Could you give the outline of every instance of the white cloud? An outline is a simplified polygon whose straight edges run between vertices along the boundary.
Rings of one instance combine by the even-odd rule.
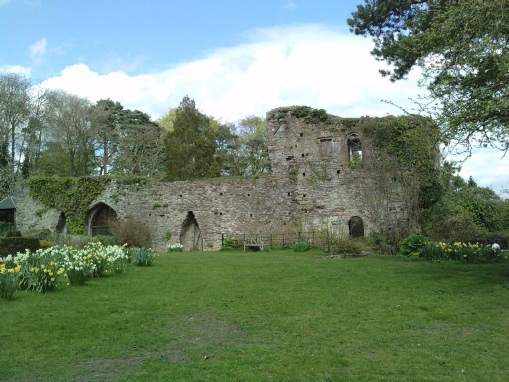
[[[47,44],[47,40],[45,37],[40,40],[37,41],[33,44],[29,46],[29,50],[30,56],[33,60],[37,62],[40,61],[46,52]]]
[[[14,73],[21,74],[28,78],[32,77],[31,76],[31,68],[25,67],[18,65],[2,65],[4,66],[0,66],[0,73]]]
[[[368,54],[371,46],[368,40],[360,39],[342,31],[317,25],[300,25],[256,30],[247,35],[249,41],[241,45],[213,50],[202,59],[182,64],[160,72],[134,76],[118,71],[101,75],[92,71],[84,64],[73,65],[63,70],[60,76],[45,81],[44,85],[65,90],[88,98],[95,101],[101,98],[109,98],[119,101],[127,107],[141,109],[156,118],[162,115],[168,108],[177,106],[184,95],[188,94],[204,112],[226,120],[234,121],[248,114],[263,115],[272,108],[289,105],[306,105],[325,109],[332,113],[344,116],[383,115],[387,113],[398,113],[398,109],[379,101],[390,98],[397,103],[408,104],[407,98],[415,94],[415,80],[394,84],[378,75],[378,68],[383,67]]]

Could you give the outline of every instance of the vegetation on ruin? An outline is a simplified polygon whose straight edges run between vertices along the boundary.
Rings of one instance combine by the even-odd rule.
[[[39,201],[47,208],[53,208],[64,213],[66,218],[67,230],[72,234],[83,234],[85,223],[85,219],[90,205],[104,189],[110,178],[100,177],[61,178],[47,177],[30,177],[28,181],[29,192],[31,197]]]
[[[91,279],[82,287],[68,287],[42,296],[31,292],[16,292],[13,301],[1,301],[0,308],[3,326],[2,338],[0,379],[5,381],[126,380],[148,381],[159,380],[241,380],[245,381],[284,380],[304,381],[347,380],[435,380],[446,381],[469,380],[506,380],[508,368],[509,304],[507,293],[509,262],[504,260],[495,264],[469,264],[454,262],[433,263],[400,257],[368,257],[352,259],[321,258],[315,250],[298,253],[287,250],[255,253],[231,252],[194,252],[161,254],[152,267],[130,268],[125,275]]]
[[[431,206],[439,200],[443,192],[440,180],[438,144],[439,144],[440,131],[437,125],[431,120],[418,115],[410,115],[408,116],[389,116],[381,118],[363,118],[359,123],[359,127],[366,136],[373,139],[373,144],[377,149],[378,153],[372,153],[372,161],[376,162],[384,176],[396,176],[400,183],[411,193],[413,188],[417,188],[419,208],[425,208]],[[389,155],[391,157],[373,157],[380,153]]]

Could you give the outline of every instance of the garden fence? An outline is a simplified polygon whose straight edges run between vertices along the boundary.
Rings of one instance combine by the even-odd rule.
[[[319,247],[329,251],[334,242],[334,236],[330,234],[328,230],[317,232],[313,231],[305,232],[270,233],[264,234],[245,234],[233,237],[225,234],[221,234],[222,245],[223,247],[226,241],[234,241],[239,248],[243,248],[243,244],[247,241],[251,243],[256,242],[263,243],[271,248],[290,248],[296,243],[302,241],[308,241],[312,247],[317,248]]]

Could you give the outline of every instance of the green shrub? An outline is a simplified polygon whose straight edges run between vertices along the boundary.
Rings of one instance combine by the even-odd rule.
[[[239,242],[237,239],[225,238],[223,241],[221,249],[221,251],[233,251],[238,249],[241,247]]]
[[[49,241],[45,240],[39,240],[41,250],[42,249],[46,249],[51,247],[52,245]]]
[[[105,246],[113,246],[118,244],[116,237],[112,235],[96,235],[98,236],[93,236],[90,241],[91,242],[98,242]]]
[[[295,243],[292,248],[294,252],[302,252],[309,251],[311,247],[310,242],[306,240],[302,240]]]
[[[7,268],[4,264],[0,264],[0,300],[13,300],[13,295],[18,288],[19,271],[19,267],[13,268]]]
[[[9,230],[11,231],[7,231],[4,235],[5,238],[18,238],[22,237],[22,235],[20,231],[16,230]]]
[[[153,264],[154,258],[153,251],[149,249],[141,248],[130,248],[129,251],[130,256],[132,264],[138,266],[150,266]]]
[[[40,248],[40,243],[38,239],[34,238],[11,237],[9,238],[4,238],[0,239],[0,257],[5,257],[9,255],[16,255],[18,252],[23,253],[27,249],[34,252]]]
[[[88,236],[83,235],[61,234],[53,234],[48,237],[48,241],[55,246],[69,246],[75,248],[84,248],[89,242],[93,241],[93,238]]]
[[[338,240],[332,247],[332,252],[335,254],[359,254],[363,251],[362,250],[361,246],[353,240]]]
[[[422,251],[422,247],[431,240],[422,235],[416,234],[411,234],[405,239],[400,243],[400,250],[399,254],[410,257],[419,257]]]

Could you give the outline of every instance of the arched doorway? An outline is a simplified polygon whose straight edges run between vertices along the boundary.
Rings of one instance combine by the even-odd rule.
[[[192,211],[189,211],[183,223],[180,238],[180,243],[182,244],[185,251],[190,251],[201,250],[201,231],[194,215]]]
[[[110,222],[115,219],[116,219],[117,215],[115,211],[110,207],[104,203],[99,203],[90,209],[87,218],[87,228],[88,234],[92,236],[103,235],[111,235],[110,226]]]
[[[355,238],[364,236],[364,224],[362,218],[358,216],[355,216],[350,219],[349,224],[349,233],[350,237]]]
[[[60,234],[66,234],[67,232],[66,216],[64,212],[61,212],[57,224],[55,228],[55,233]]]

